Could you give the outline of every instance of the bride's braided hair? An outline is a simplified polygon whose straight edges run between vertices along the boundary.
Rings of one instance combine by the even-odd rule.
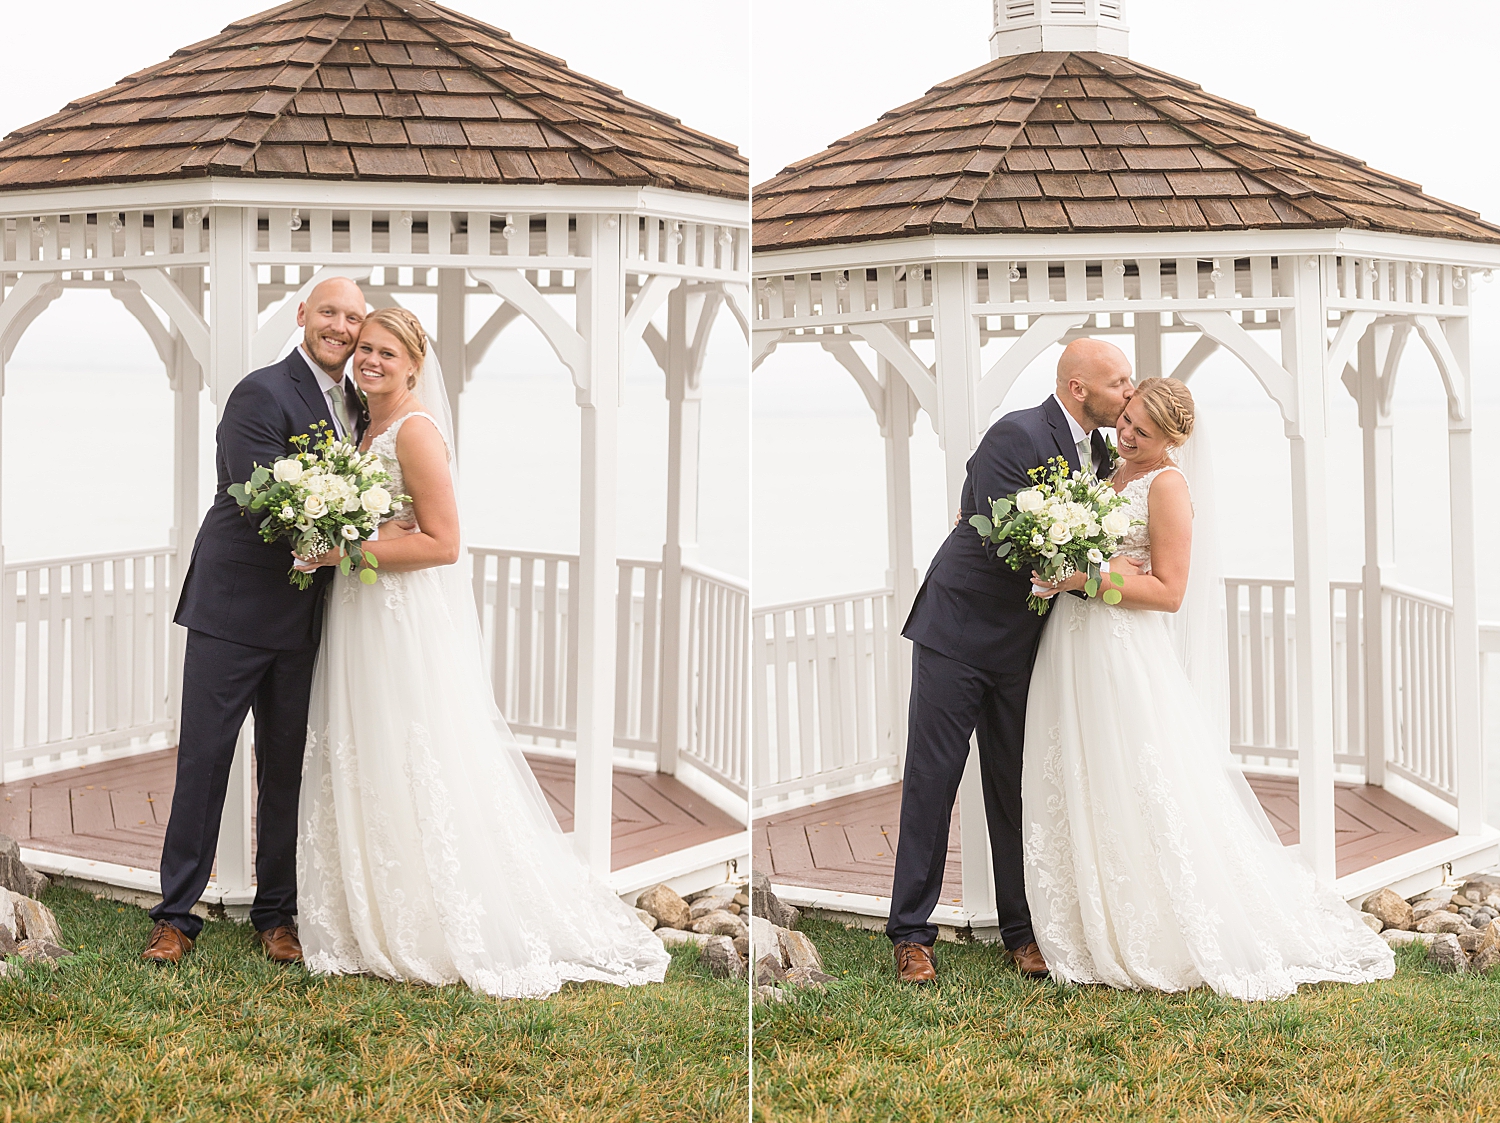
[[[407,309],[396,307],[385,307],[372,312],[366,317],[365,324],[376,323],[395,336],[414,363],[414,369],[407,379],[407,389],[415,389],[426,356],[428,341],[426,333],[417,317]]]
[[[1136,389],[1133,400],[1142,404],[1151,420],[1174,448],[1182,445],[1192,433],[1195,417],[1195,407],[1191,393],[1182,381],[1167,377],[1151,377],[1142,381]]]

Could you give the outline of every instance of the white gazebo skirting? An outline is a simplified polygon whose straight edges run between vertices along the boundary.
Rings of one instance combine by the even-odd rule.
[[[173,539],[158,551],[10,563],[0,547],[0,759],[6,779],[174,742],[183,631],[169,623],[200,512],[198,394],[204,385],[220,408],[239,377],[284,355],[295,331],[296,305],[327,276],[355,277],[376,307],[420,293],[436,296],[434,342],[456,416],[470,374],[507,325],[523,317],[540,331],[573,377],[581,428],[580,550],[576,557],[488,547],[472,550],[476,602],[483,614],[496,698],[521,733],[576,756],[576,844],[601,875],[610,871],[610,775],[617,756],[673,774],[723,808],[746,812],[748,586],[696,565],[700,372],[712,322],[726,309],[748,336],[749,243],[745,202],[651,188],[201,179],[0,194],[0,374],[25,328],[67,288],[105,289],[135,315],[157,348],[175,395]],[[630,561],[616,557],[617,418],[623,349],[639,337],[663,369],[669,410],[666,542],[660,559]],[[230,901],[250,890],[251,791],[241,751],[232,776],[212,893]],[[469,324],[467,294],[500,296],[501,306],[483,324]],[[734,855],[686,855],[722,881],[725,861],[744,862],[746,844]],[[66,858],[33,856],[44,869]],[[656,880],[690,874],[672,867]]]
[[[945,456],[949,511],[957,509],[968,457],[1019,374],[1050,347],[1083,336],[1113,337],[1133,355],[1137,378],[1166,374],[1185,379],[1221,347],[1247,367],[1282,413],[1291,463],[1294,580],[1235,579],[1225,583],[1235,749],[1248,768],[1292,769],[1298,780],[1301,852],[1318,875],[1352,898],[1386,883],[1416,890],[1500,859],[1500,833],[1484,824],[1468,298],[1470,271],[1500,267],[1500,247],[1447,239],[1333,229],[1325,230],[1037,235],[952,235],[757,253],[753,361],[789,344],[819,345],[854,377],[875,415],[886,447],[889,565],[886,588],[812,602],[758,608],[753,612],[754,816],[900,779],[911,647],[898,636],[920,580],[912,545],[910,438],[918,410],[928,414]],[[1432,353],[1446,391],[1453,599],[1391,586],[1391,395],[1404,346],[1417,340]],[[1333,794],[1336,777],[1376,784],[1456,830],[1457,837],[1335,879]],[[1364,565],[1359,582],[1333,582],[1328,571],[1326,460],[1327,397],[1342,386],[1356,401],[1363,442]],[[981,927],[994,911],[981,793],[972,766],[960,790],[964,907],[946,920]],[[1197,337],[1175,370],[1164,370],[1163,337],[1178,332]],[[886,899],[837,894],[850,914],[882,915]],[[810,905],[829,893],[787,887],[791,900]],[[1002,338],[1009,345],[986,367],[981,345]]]

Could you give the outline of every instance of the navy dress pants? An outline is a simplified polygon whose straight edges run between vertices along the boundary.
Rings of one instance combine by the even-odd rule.
[[[939,898],[947,852],[952,810],[970,748],[970,736],[976,732],[981,776],[993,862],[998,921],[1006,948],[1020,948],[1034,940],[1025,894],[1022,851],[1021,772],[1026,706],[1034,656],[1012,671],[995,671],[971,666],[914,643],[907,747],[892,901],[887,933],[893,942],[935,943],[938,929],[929,920]]]
[[[262,931],[294,922],[297,907],[296,850],[299,799],[312,675],[318,643],[293,650],[273,650],[243,645],[189,630],[186,647],[176,781],[160,866],[163,900],[150,914],[154,920],[166,920],[194,939],[203,922],[190,911],[203,892],[212,871],[236,741],[247,712],[253,711],[257,822],[256,891],[250,914],[255,929]]]

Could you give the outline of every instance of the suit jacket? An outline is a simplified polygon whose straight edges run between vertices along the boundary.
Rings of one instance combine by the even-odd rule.
[[[286,542],[267,544],[258,536],[258,521],[248,518],[227,491],[229,484],[248,481],[255,464],[267,467],[290,451],[290,438],[308,432],[316,421],[333,421],[314,374],[297,348],[279,362],[245,376],[228,396],[217,430],[217,487],[214,500],[199,529],[174,619],[180,625],[224,640],[272,650],[294,650],[316,641],[320,634],[324,592],[334,570],[319,569],[310,588],[301,591],[288,581],[291,556]],[[351,379],[345,378],[345,393],[359,400]],[[361,435],[368,419],[363,414],[354,435]]]
[[[961,520],[935,554],[902,632],[906,638],[968,665],[996,671],[1029,670],[1046,616],[1039,616],[1025,603],[1030,587],[1030,571],[1014,572],[966,520],[975,513],[991,514],[989,500],[1015,493],[1031,484],[1027,472],[1059,454],[1077,471],[1080,466],[1065,413],[1051,395],[1040,406],[1008,413],[988,429],[969,461],[961,501]],[[1107,467],[1108,453],[1101,433],[1095,430],[1091,442],[1095,470],[1102,473]]]

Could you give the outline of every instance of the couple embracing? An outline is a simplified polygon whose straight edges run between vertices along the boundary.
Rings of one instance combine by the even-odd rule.
[[[1125,354],[1103,341],[1081,339],[1064,349],[1054,394],[1039,406],[1008,414],[989,428],[968,464],[959,522],[934,558],[903,632],[915,645],[907,752],[889,932],[901,980],[920,984],[935,979],[933,910],[941,887],[953,802],[976,735],[1001,939],[1022,974],[1069,983],[1171,992],[1203,986],[1246,1001],[1292,995],[1300,983],[1388,979],[1395,969],[1391,948],[1280,843],[1229,752],[1227,725],[1218,711],[1227,686],[1219,584],[1209,564],[1212,511],[1195,507],[1185,452],[1195,428],[1195,402],[1184,383],[1153,377],[1134,387]],[[1083,595],[1085,574],[1034,590],[1027,576],[1004,565],[966,520],[1032,484],[1028,472],[1059,455],[1077,470],[1108,478],[1132,521],[1110,566],[1122,597],[1115,605]],[[1099,430],[1113,426],[1118,435],[1118,464]],[[1041,616],[1026,604],[1033,590],[1049,607]]]
[[[442,378],[420,322],[404,308],[368,309],[357,284],[337,277],[315,287],[298,310],[303,342],[279,363],[245,376],[227,398],[217,433],[217,493],[197,538],[175,619],[188,629],[175,792],[161,860],[162,899],[143,959],[174,964],[190,952],[203,922],[191,912],[210,877],[236,741],[247,712],[253,712],[257,819],[256,892],[249,916],[267,956],[279,962],[304,962],[314,973],[357,974],[436,985],[456,983],[499,997],[544,997],[566,981],[599,980],[625,985],[661,981],[669,958],[658,938],[573,854],[493,699],[482,664],[478,616],[465,573],[452,462],[453,430]],[[366,547],[379,561],[375,584],[339,573],[337,553],[301,560],[262,540],[228,489],[288,454],[291,440],[321,424],[380,458],[394,495],[408,495]],[[292,561],[313,577],[305,590],[287,579]]]

